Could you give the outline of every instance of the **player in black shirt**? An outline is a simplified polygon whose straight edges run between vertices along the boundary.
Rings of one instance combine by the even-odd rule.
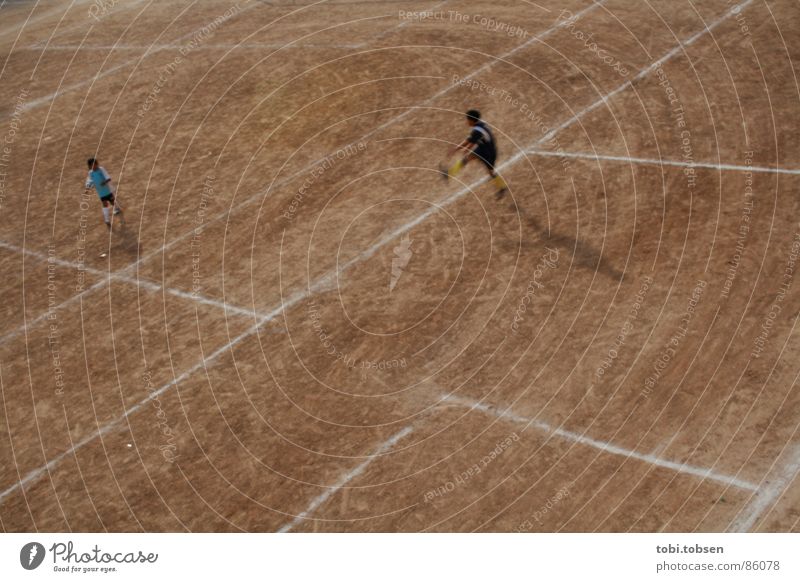
[[[496,173],[494,167],[497,156],[497,147],[492,131],[486,123],[481,120],[481,115],[479,111],[473,109],[466,112],[467,123],[472,128],[468,137],[460,144],[450,151],[451,156],[460,150],[466,150],[464,157],[458,160],[448,169],[440,168],[445,179],[453,177],[472,159],[478,159],[484,164],[497,189],[496,197],[501,198],[507,189],[507,185],[502,177]]]

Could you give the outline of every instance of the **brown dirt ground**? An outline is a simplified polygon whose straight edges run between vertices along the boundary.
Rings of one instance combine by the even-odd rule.
[[[697,167],[691,183],[682,167],[634,162],[627,158],[685,161],[687,142],[694,162],[800,170],[797,127],[800,7],[792,0],[755,0],[665,62],[661,74],[635,75],[725,14],[733,4],[722,0],[664,3],[604,2],[574,24],[629,70],[626,76],[610,68],[564,27],[531,41],[553,26],[562,8],[576,14],[590,2],[444,1],[436,18],[407,20],[398,12],[428,10],[437,2],[301,1],[142,1],[117,4],[95,22],[89,3],[16,3],[0,9],[0,138],[10,146],[0,210],[2,328],[0,332],[0,525],[4,531],[274,531],[286,526],[302,531],[800,531],[798,408],[800,285],[789,263],[798,233],[798,174]],[[468,107],[479,107],[496,130],[500,151],[511,193],[497,202],[486,183],[449,198],[485,175],[474,163],[454,183],[443,183],[435,170],[447,144],[462,139]],[[117,182],[128,225],[107,233],[94,194],[80,207],[86,157],[96,153]],[[521,156],[522,151],[568,152],[618,156],[623,160]],[[412,255],[393,290],[389,283],[406,232]],[[84,292],[78,290],[81,221],[87,221]],[[479,25],[476,14],[519,28],[520,37]],[[680,128],[662,84],[666,78],[686,116]],[[688,325],[681,322],[698,281],[705,283]],[[674,348],[651,390],[646,384],[671,341]],[[477,70],[483,89],[452,85]],[[533,278],[540,283],[523,313],[519,309]],[[48,281],[48,244],[59,260]],[[548,251],[558,263],[535,272]],[[209,30],[208,26],[233,6],[233,16]],[[551,143],[544,134],[570,120]],[[537,113],[539,124],[522,111],[520,102]]]

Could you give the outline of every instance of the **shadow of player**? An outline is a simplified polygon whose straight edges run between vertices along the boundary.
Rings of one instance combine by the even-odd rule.
[[[119,250],[136,255],[141,252],[142,247],[140,242],[134,231],[123,223],[114,226],[114,232],[116,244],[114,246]]]
[[[518,214],[523,223],[531,227],[540,237],[545,244],[557,247],[565,252],[571,259],[572,264],[606,276],[615,281],[620,281],[624,275],[598,251],[586,242],[567,235],[562,235],[552,231],[540,223],[536,217],[530,215],[521,207],[515,205],[514,209]],[[534,246],[539,247],[541,243],[538,243]],[[520,246],[528,246],[523,244]]]

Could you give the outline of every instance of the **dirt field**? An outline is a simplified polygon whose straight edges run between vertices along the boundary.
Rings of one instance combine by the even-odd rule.
[[[0,313],[0,528],[9,531],[800,531],[800,335],[794,330],[800,314],[800,135],[797,130],[800,5],[796,0],[538,0],[329,0],[74,1],[0,2]],[[479,108],[500,142],[498,167],[511,191],[499,201],[477,162],[446,183],[436,169],[467,132],[464,110]],[[96,193],[83,194],[87,158],[95,155],[112,174],[127,222],[105,229]]]

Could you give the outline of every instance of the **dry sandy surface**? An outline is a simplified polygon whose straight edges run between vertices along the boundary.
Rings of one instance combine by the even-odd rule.
[[[551,1],[196,1],[57,2],[5,2],[0,9],[0,326],[0,529],[12,531],[798,531],[800,527],[799,337],[795,330],[800,307],[799,142],[800,5],[795,0]],[[477,106],[495,130],[509,194],[497,201],[481,167],[472,163],[452,182],[436,173],[448,147],[465,136],[464,110]],[[96,155],[114,178],[128,223],[105,230],[96,194],[81,198],[87,157]]]

